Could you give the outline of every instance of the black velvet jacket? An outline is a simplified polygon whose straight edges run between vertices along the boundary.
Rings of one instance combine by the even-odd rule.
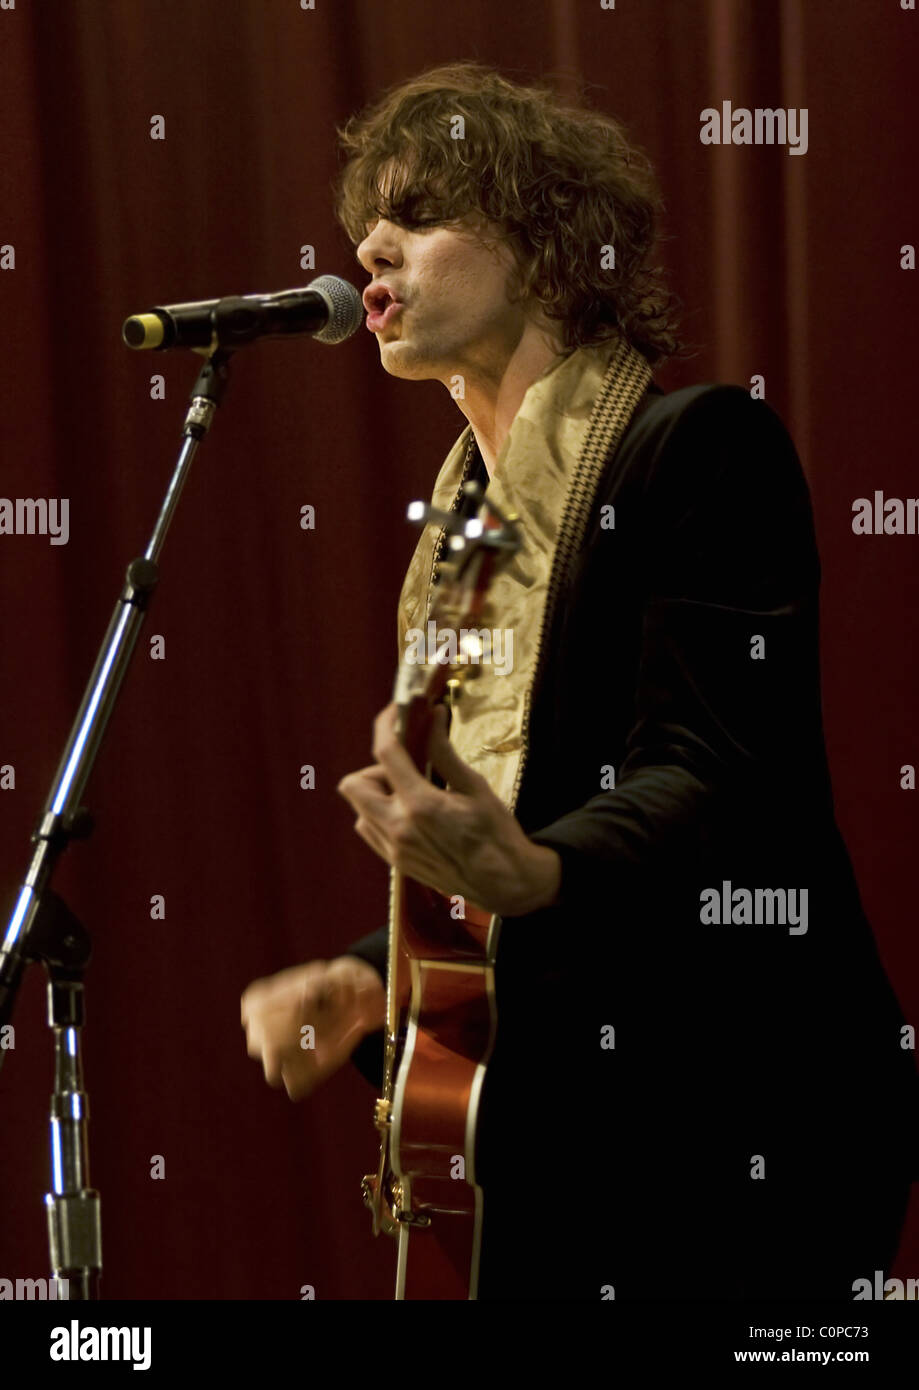
[[[562,897],[553,908],[502,923],[497,966],[498,1041],[483,1092],[477,1155],[485,1195],[481,1298],[682,1298],[851,1296],[851,1282],[891,1263],[911,1179],[919,1175],[919,1077],[901,1035],[903,1018],[878,957],[835,818],[823,737],[818,652],[819,566],[808,487],[791,441],[776,413],[738,386],[701,386],[665,394],[653,385],[605,471],[587,536],[563,590],[534,697],[530,751],[516,813],[527,832],[562,856]],[[760,922],[743,920],[730,895],[740,890],[784,889],[799,921],[779,920],[779,899],[760,894]],[[381,1080],[380,1034],[362,1042],[353,1059],[376,1086]],[[385,973],[384,930],[348,947]],[[734,920],[711,920],[711,888]],[[614,529],[600,524],[608,505],[614,506]]]

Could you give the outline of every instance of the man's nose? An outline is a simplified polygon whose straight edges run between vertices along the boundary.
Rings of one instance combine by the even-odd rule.
[[[389,267],[400,265],[402,258],[398,228],[392,223],[380,218],[356,249],[356,256],[363,268],[372,275]]]

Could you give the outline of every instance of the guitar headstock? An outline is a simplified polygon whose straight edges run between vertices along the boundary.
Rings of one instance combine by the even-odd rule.
[[[448,512],[422,502],[413,502],[408,509],[408,519],[423,526],[433,524],[445,531],[446,540],[433,601],[424,630],[410,630],[401,656],[393,695],[400,712],[400,730],[407,745],[409,732],[422,709],[429,716],[434,706],[442,700],[450,682],[474,670],[482,656],[480,632],[486,601],[495,574],[518,550],[521,542],[516,518],[503,513],[488,497],[478,482],[464,483],[462,500],[456,510]]]

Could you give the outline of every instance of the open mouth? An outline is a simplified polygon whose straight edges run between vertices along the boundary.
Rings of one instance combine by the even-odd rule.
[[[403,308],[402,304],[394,299],[387,290],[373,298],[367,314],[366,323],[368,330],[375,332],[379,331]]]

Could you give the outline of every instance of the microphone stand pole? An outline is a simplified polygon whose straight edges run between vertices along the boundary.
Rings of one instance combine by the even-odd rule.
[[[100,1194],[89,1186],[88,1135],[88,1095],[83,1089],[80,1037],[84,1019],[83,973],[91,955],[89,933],[49,886],[56,860],[72,839],[86,838],[92,831],[92,819],[80,801],[101,744],[158,578],[157,561],[195,454],[209,429],[227,384],[230,351],[217,345],[198,374],[184,422],[182,447],[146,551],[131,563],[61,759],[39,824],[30,841],[35,847],[0,949],[0,1028],[8,1024],[26,965],[43,962],[48,975],[48,1021],[54,1044],[54,1084],[50,1112],[52,1191],[45,1196],[50,1262],[56,1296],[79,1300],[98,1299],[102,1265]],[[7,1052],[0,1048],[0,1065]]]

